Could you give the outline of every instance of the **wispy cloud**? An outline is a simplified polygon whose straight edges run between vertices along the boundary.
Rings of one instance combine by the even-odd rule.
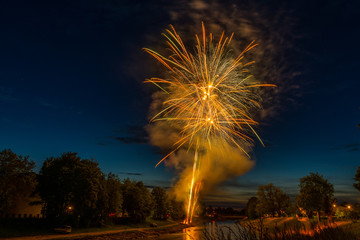
[[[20,100],[14,96],[13,89],[8,87],[0,86],[0,101],[9,102],[15,102]]]
[[[138,173],[134,172],[136,173],[132,172],[118,172],[118,174],[122,175],[137,176],[141,176],[142,174],[143,173]]]
[[[156,187],[160,187],[157,185],[145,185],[145,187],[152,189]],[[167,186],[163,187],[162,188],[166,190],[166,189],[170,189],[170,187],[165,187]]]
[[[59,107],[57,105],[50,103],[46,101],[39,101],[39,103],[41,106],[51,108],[56,109]]]
[[[360,149],[360,144],[358,143],[353,143],[349,144],[339,145],[331,148],[331,150],[343,150],[348,152],[359,151]]]
[[[245,207],[247,202],[250,197],[254,196],[254,193],[245,191],[239,191],[235,192],[223,189],[218,188],[207,194],[204,199],[207,205],[217,206],[221,206],[223,207],[227,206],[234,207]]]
[[[112,136],[110,137],[122,143],[127,144],[143,144],[148,142],[147,138],[143,137],[138,137],[130,136],[120,137]]]
[[[234,179],[227,181],[221,184],[222,187],[226,188],[245,189],[257,190],[258,186],[262,185],[264,185],[259,182],[252,181],[248,181],[244,182],[237,180],[239,179],[234,178]]]
[[[97,141],[97,145],[100,146],[105,146],[114,144],[118,142],[125,144],[144,144],[148,143],[149,139],[148,134],[144,128],[143,126],[133,125],[129,125],[131,126],[124,126],[119,130],[114,131],[114,135],[108,136],[104,138],[98,138]]]
[[[148,143],[149,139],[148,135],[146,131],[143,126],[132,125],[130,126],[125,126],[121,129],[117,131],[116,130],[114,135],[108,137],[108,139],[116,140],[117,141],[121,143],[128,144],[144,144]],[[103,146],[107,145],[106,141],[102,141],[98,143],[98,145]]]

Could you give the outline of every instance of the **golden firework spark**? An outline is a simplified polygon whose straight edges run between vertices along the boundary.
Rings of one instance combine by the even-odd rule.
[[[251,89],[261,87],[272,87],[276,85],[256,83],[247,68],[254,62],[244,62],[244,54],[258,45],[251,42],[237,57],[233,57],[233,53],[229,49],[229,45],[233,36],[227,37],[223,33],[218,41],[215,41],[212,34],[206,35],[204,24],[202,24],[202,36],[195,35],[196,39],[195,51],[192,53],[188,51],[180,37],[172,26],[162,35],[166,38],[170,53],[167,57],[148,48],[144,49],[166,67],[168,74],[166,78],[152,78],[145,81],[154,84],[164,92],[165,97],[162,110],[153,117],[150,121],[167,121],[180,130],[180,139],[175,143],[172,151],[157,163],[158,165],[181,147],[194,148],[195,152],[192,181],[190,186],[187,211],[188,215],[185,222],[190,223],[197,199],[197,194],[201,184],[197,182],[196,172],[199,168],[199,161],[198,150],[210,148],[215,140],[221,140],[235,146],[248,155],[243,145],[254,141],[249,135],[250,131],[262,142],[252,126],[259,124],[251,118],[252,109],[260,107],[256,94]]]

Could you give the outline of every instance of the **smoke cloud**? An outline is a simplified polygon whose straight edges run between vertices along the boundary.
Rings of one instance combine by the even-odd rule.
[[[199,162],[198,181],[201,182],[201,191],[200,193],[203,198],[206,194],[210,192],[219,184],[227,180],[245,173],[249,171],[254,166],[255,162],[250,160],[241,150],[226,143],[221,143],[213,145],[215,147],[199,155]],[[173,192],[178,200],[187,202],[188,193],[192,177],[194,156],[194,152],[182,150],[170,158],[166,163],[166,166],[173,167],[180,173],[173,189]]]

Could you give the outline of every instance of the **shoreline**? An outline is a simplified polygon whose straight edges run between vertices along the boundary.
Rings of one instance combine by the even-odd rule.
[[[109,230],[94,232],[73,233],[65,234],[55,234],[37,235],[17,237],[4,238],[0,238],[0,239],[17,240],[35,240],[58,239],[56,240],[63,239],[107,239],[111,236],[112,239],[131,239],[145,237],[149,239],[155,238],[163,234],[168,234],[180,232],[185,228],[192,227],[196,225],[186,225],[179,222],[174,223],[170,223],[170,224],[158,227],[144,227],[123,229],[113,230]]]

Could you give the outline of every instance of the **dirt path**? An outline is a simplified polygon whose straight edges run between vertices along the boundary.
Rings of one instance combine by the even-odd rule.
[[[65,234],[44,235],[32,236],[21,237],[9,238],[4,238],[11,240],[35,240],[58,239],[90,239],[110,239],[105,235],[115,235],[113,239],[130,239],[135,237],[139,239],[138,237],[147,236],[151,237],[152,236],[157,236],[163,233],[178,231],[180,231],[186,226],[178,223],[171,224],[155,228],[151,227],[141,228],[121,229],[115,230],[110,230],[98,232],[77,233]]]

